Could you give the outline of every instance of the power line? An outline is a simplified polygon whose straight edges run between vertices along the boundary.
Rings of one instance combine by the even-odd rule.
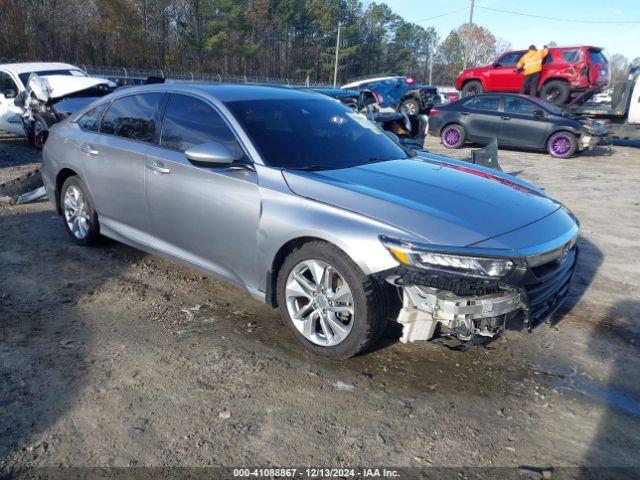
[[[553,17],[530,14],[508,10],[500,9],[489,7],[477,5],[475,7],[496,12],[527,17],[559,21],[575,23],[594,24],[640,24],[640,21],[601,21],[589,20],[573,19]]]
[[[446,16],[461,12],[469,9],[469,6],[462,8],[452,11],[434,16],[417,20],[412,21],[412,23],[418,23],[427,21]]]

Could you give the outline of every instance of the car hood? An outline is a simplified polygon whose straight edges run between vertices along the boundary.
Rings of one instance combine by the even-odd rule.
[[[100,86],[104,86],[104,94],[108,93],[115,87],[114,83],[107,79],[101,78],[66,75],[52,75],[40,76],[34,73],[29,78],[27,86],[27,91],[43,102],[51,102],[61,98],[87,91]]]
[[[466,163],[435,156],[374,163],[342,169],[315,171],[283,170],[283,175],[290,189],[297,195],[365,215],[418,236],[425,241],[436,245],[451,246],[465,246],[519,229],[551,214],[559,208],[559,204],[534,187],[511,176]]]

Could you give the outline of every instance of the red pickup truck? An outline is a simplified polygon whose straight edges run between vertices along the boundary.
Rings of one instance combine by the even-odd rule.
[[[601,89],[606,87],[610,80],[610,70],[606,56],[601,48],[589,46],[577,46],[573,47],[552,47],[548,49],[548,54],[544,61],[539,86],[540,97],[555,104],[561,105],[569,101],[573,94],[580,93],[592,88]],[[489,66],[470,68],[462,71],[455,81],[456,88],[462,92],[462,96],[494,91],[507,92],[518,92],[524,79],[524,75],[515,71],[519,59],[525,54],[526,50],[505,52]]]

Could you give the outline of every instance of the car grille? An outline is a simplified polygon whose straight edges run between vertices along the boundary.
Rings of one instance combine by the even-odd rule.
[[[574,273],[578,255],[578,249],[575,245],[561,261],[552,262],[543,266],[544,268],[537,267],[534,272],[539,280],[538,282],[528,285],[525,289],[530,310],[531,322],[532,327],[548,318],[559,307],[566,296]]]

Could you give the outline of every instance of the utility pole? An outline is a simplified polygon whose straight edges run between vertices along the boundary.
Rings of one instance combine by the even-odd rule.
[[[435,41],[433,41],[429,50],[430,55],[429,56],[429,85],[433,85],[432,79],[433,67],[433,59],[435,52],[436,48]]]
[[[464,65],[463,69],[467,69],[469,51],[470,47],[471,40],[471,36],[473,24],[473,20],[474,6],[475,1],[471,0],[470,5],[470,12],[469,23],[467,32],[467,36],[465,48],[464,61]]]
[[[341,23],[339,20],[338,24],[337,39],[336,43],[335,56],[334,74],[333,83],[333,87],[335,90],[337,82],[338,66],[339,51],[340,39],[340,35]]]

